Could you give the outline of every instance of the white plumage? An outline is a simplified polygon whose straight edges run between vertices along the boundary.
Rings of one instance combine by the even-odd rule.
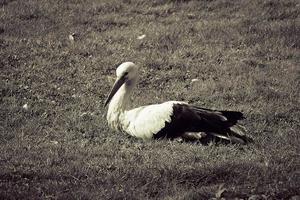
[[[174,103],[181,103],[183,102],[169,101],[164,103],[145,106],[133,109],[125,112],[124,115],[124,121],[129,125],[124,127],[126,127],[124,131],[135,137],[145,139],[150,139],[152,138],[154,134],[158,133],[161,129],[165,127],[165,123],[167,122],[171,123],[171,117],[173,113],[173,107]]]
[[[242,119],[243,117],[242,113],[233,111],[218,111],[201,108],[190,105],[184,102],[174,101],[170,101],[159,104],[149,105],[131,109],[130,95],[138,80],[138,66],[131,62],[124,62],[116,70],[117,79],[105,103],[105,106],[109,104],[107,116],[108,123],[113,129],[127,133],[135,137],[143,139],[159,138],[163,137],[172,138],[181,137],[191,139],[202,139],[199,135],[200,132],[205,132],[204,136],[211,139],[213,137],[221,138],[232,142],[245,143],[249,141],[249,138],[244,135],[244,131],[241,126],[236,124],[238,120]]]

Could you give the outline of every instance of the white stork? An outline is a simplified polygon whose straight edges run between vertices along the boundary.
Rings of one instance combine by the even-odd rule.
[[[244,135],[245,131],[242,126],[237,124],[238,120],[244,119],[242,112],[230,111],[221,111],[206,109],[191,105],[184,102],[176,101],[172,101],[130,109],[130,96],[138,80],[139,70],[138,66],[131,62],[125,62],[120,65],[116,71],[117,78],[106,100],[105,105],[109,104],[107,115],[108,124],[113,129],[130,134],[132,136],[143,139],[172,138],[180,137],[189,140],[197,140],[201,142],[206,142],[212,139],[244,144],[252,140]]]

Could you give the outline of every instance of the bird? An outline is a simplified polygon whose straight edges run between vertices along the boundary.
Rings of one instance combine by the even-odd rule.
[[[124,62],[117,67],[116,72],[117,78],[108,95],[104,104],[105,108],[108,104],[107,116],[108,126],[116,131],[126,133],[132,136],[143,140],[169,138],[170,139],[178,139],[186,141],[198,141],[204,144],[214,141],[238,144],[246,144],[254,140],[246,135],[246,129],[238,123],[245,118],[242,112],[236,111],[223,111],[204,108],[181,101],[169,101],[157,104],[142,106],[136,108],[132,108],[132,104],[131,97],[133,90],[137,84],[139,79],[139,66],[131,62]]]

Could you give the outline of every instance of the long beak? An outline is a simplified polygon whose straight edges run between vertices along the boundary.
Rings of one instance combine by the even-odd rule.
[[[118,78],[115,82],[109,94],[109,95],[106,100],[105,103],[104,107],[108,106],[107,105],[111,100],[115,94],[119,89],[125,82],[126,80],[125,76],[121,76],[123,77]]]

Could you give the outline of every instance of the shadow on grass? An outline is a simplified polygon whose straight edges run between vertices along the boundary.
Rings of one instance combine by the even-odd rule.
[[[263,195],[267,197],[274,198],[286,199],[296,195],[299,188],[296,188],[297,183],[297,179],[290,180],[289,184],[282,185],[282,181],[286,178],[278,169],[248,162],[238,163],[229,159],[228,162],[214,163],[208,162],[204,167],[192,168],[186,163],[186,168],[179,167],[177,168],[167,168],[162,166],[146,170],[134,169],[129,172],[127,168],[121,168],[95,173],[94,169],[90,169],[83,174],[72,172],[68,175],[62,172],[55,172],[52,170],[45,170],[44,174],[37,172],[30,172],[21,171],[0,173],[0,182],[4,183],[1,187],[6,193],[1,195],[7,197],[21,197],[25,195],[30,197],[43,196],[43,197],[50,196],[57,198],[66,197],[73,197],[80,191],[80,195],[88,195],[85,197],[96,197],[103,198],[108,197],[111,199],[136,197],[141,198],[145,197],[154,198],[176,197],[180,196],[184,199],[206,199],[218,197],[230,198],[248,198],[252,195]],[[180,192],[177,188],[181,188],[184,192]],[[14,187],[9,187],[9,185],[14,185]]]
[[[227,164],[225,164],[214,166],[208,166],[204,168],[192,169],[159,169],[159,172],[155,176],[151,175],[151,171],[143,174],[138,173],[134,174],[123,183],[126,191],[130,191],[134,185],[138,193],[142,192],[151,198],[162,198],[175,193],[174,188],[184,188],[185,192],[180,195],[178,193],[173,196],[183,196],[183,199],[207,199],[217,197],[218,195],[227,198],[248,198],[253,195],[263,195],[274,198],[281,198],[285,199],[297,194],[298,189],[296,187],[297,184],[296,179],[288,185],[280,185],[284,175],[277,171],[271,168],[267,168],[256,164],[248,163],[233,163],[229,161]],[[127,195],[126,193],[122,195],[129,197],[134,194]],[[221,194],[219,190],[223,190]]]

